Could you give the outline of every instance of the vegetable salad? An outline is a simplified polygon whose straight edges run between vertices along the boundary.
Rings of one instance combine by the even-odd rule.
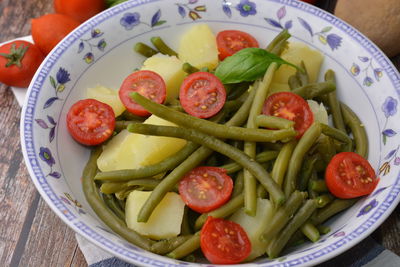
[[[316,241],[330,229],[323,222],[356,203],[357,198],[371,193],[379,181],[367,160],[368,144],[365,130],[356,114],[336,97],[335,73],[331,70],[326,71],[323,82],[317,82],[323,55],[303,44],[291,42],[289,33],[285,30],[278,34],[266,48],[260,48],[256,38],[247,33],[235,30],[220,31],[216,36],[206,24],[197,24],[183,34],[178,51],[174,51],[159,36],[151,39],[154,48],[144,43],[135,44],[135,50],[146,57],[142,68],[126,77],[118,91],[102,87],[88,89],[88,99],[81,100],[72,106],[67,116],[68,130],[76,141],[93,147],[91,156],[83,173],[83,187],[87,200],[100,218],[115,232],[130,242],[149,251],[176,259],[195,261],[201,254],[214,264],[232,264],[249,261],[262,256],[273,258],[282,255],[286,248],[307,240]]]

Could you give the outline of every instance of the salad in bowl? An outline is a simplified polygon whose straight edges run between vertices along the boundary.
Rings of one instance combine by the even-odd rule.
[[[222,1],[218,3],[206,1],[129,1],[104,12],[85,23],[62,41],[45,60],[31,84],[22,119],[24,154],[34,182],[54,211],[77,232],[108,251],[129,262],[145,265],[179,265],[188,263],[229,264],[251,263],[266,266],[284,264],[303,265],[316,264],[340,253],[368,235],[386,218],[399,200],[396,170],[397,151],[395,122],[397,114],[396,71],[376,47],[348,25],[312,6],[296,1]],[[47,120],[53,127],[42,127]],[[64,202],[66,196],[74,201]]]

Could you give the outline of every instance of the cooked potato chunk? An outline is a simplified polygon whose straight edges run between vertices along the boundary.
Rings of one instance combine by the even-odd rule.
[[[127,198],[125,210],[127,226],[142,235],[157,240],[176,236],[180,233],[185,204],[177,193],[171,192],[167,193],[162,200],[154,210],[148,221],[145,223],[141,222],[137,222],[137,216],[141,208],[152,192],[138,191],[132,191]]]
[[[199,68],[207,67],[212,70],[217,67],[218,61],[218,53],[215,35],[212,32],[208,25],[204,24],[198,24],[193,26],[185,33],[183,35],[181,39],[179,49],[178,48],[179,59],[183,62],[187,62],[196,67]]]

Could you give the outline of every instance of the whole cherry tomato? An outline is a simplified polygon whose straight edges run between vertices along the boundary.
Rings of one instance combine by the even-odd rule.
[[[104,10],[105,8],[105,0],[54,0],[54,6],[56,13],[63,14],[71,17],[78,21],[83,22]]]
[[[34,42],[40,49],[46,56],[66,35],[67,35],[74,29],[80,25],[80,22],[68,16],[60,14],[48,14],[38,18],[32,19],[32,26],[31,31]]]
[[[44,56],[37,46],[29,42],[17,40],[3,45],[0,48],[0,81],[10,86],[23,87],[28,87],[31,80],[37,69],[43,60]]]

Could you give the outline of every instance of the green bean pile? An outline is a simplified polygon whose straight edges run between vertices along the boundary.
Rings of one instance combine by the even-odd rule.
[[[313,99],[324,104],[332,118],[333,126],[328,125],[315,121],[298,141],[295,137],[294,122],[273,116],[260,115],[263,104],[268,94],[273,75],[278,66],[272,62],[263,78],[253,84],[245,83],[227,86],[227,101],[223,109],[211,119],[200,119],[183,113],[178,102],[165,105],[155,103],[137,93],[132,93],[131,98],[152,114],[174,123],[180,127],[159,126],[142,123],[144,119],[126,112],[117,118],[115,132],[125,129],[133,133],[148,135],[176,137],[188,140],[187,144],[178,152],[158,163],[136,169],[99,172],[96,161],[101,152],[101,147],[94,148],[83,172],[83,190],[90,205],[103,222],[115,232],[133,244],[146,250],[173,258],[194,261],[196,252],[200,246],[200,231],[208,216],[219,218],[227,218],[242,207],[248,215],[254,216],[256,212],[257,198],[268,198],[274,204],[275,214],[260,239],[267,244],[266,254],[271,258],[278,257],[285,248],[306,240],[317,241],[321,234],[329,233],[329,227],[323,224],[329,218],[353,205],[358,199],[347,200],[337,199],[329,193],[324,178],[324,171],[329,161],[336,153],[344,151],[354,151],[366,158],[368,151],[367,134],[356,114],[347,106],[337,100],[335,75],[332,69],[326,72],[325,81],[320,83],[309,83],[307,73],[298,71],[288,81],[292,92],[306,99]],[[208,213],[198,214],[186,208],[180,236],[158,241],[144,237],[127,227],[125,221],[125,200],[132,190],[152,191],[150,195],[138,214],[137,222],[146,222],[158,204],[169,191],[177,191],[177,184],[186,173],[200,165],[218,166],[225,169],[234,181],[234,189],[230,200],[220,207]],[[148,57],[160,52],[169,55],[178,55],[157,36],[151,39],[156,50],[142,43],[137,43],[134,50]],[[290,36],[287,31],[283,31],[268,45],[267,50],[279,55],[285,47]],[[185,62],[183,69],[189,74],[200,70]]]

